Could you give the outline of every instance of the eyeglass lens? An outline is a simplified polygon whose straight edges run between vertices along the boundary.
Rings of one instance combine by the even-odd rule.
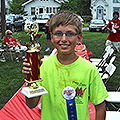
[[[67,37],[72,37],[77,35],[77,33],[69,32],[65,33],[59,32],[58,33],[54,33],[52,34],[58,37],[62,37],[64,33]]]
[[[7,35],[12,35],[12,33],[8,33]]]

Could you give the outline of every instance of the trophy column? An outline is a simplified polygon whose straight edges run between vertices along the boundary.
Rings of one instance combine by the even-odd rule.
[[[29,87],[23,87],[22,91],[20,92],[23,93],[26,97],[30,98],[46,94],[48,94],[47,90],[43,87],[39,85],[36,84],[36,82],[41,81],[43,80],[40,78],[40,50],[39,50],[35,48],[31,48],[31,49],[27,51],[27,60],[30,64],[30,66],[32,70],[31,70],[29,75],[27,76],[27,80],[24,81],[27,81],[27,86]]]

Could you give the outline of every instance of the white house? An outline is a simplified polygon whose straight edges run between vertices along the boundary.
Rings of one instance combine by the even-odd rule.
[[[91,5],[90,10],[91,8],[92,18],[95,19],[107,19],[108,20],[113,18],[113,13],[114,11],[118,11],[120,16],[120,0],[91,0]]]
[[[29,15],[37,15],[41,13],[57,13],[58,7],[60,6],[61,0],[30,0],[28,1],[23,4],[21,4],[25,7],[24,10],[28,12],[26,13]]]

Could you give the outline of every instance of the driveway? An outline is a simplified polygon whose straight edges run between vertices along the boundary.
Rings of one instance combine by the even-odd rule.
[[[82,30],[89,30],[89,27],[83,27]]]

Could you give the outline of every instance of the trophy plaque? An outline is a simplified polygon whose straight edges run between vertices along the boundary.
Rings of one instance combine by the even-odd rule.
[[[30,63],[30,67],[31,69],[30,74],[27,75],[27,79],[24,80],[27,82],[27,87],[23,87],[21,93],[25,95],[26,97],[30,98],[43,95],[46,94],[48,94],[48,91],[43,87],[39,85],[38,86],[36,82],[41,81],[43,80],[40,78],[40,50],[35,48],[34,41],[34,33],[37,31],[35,31],[36,29],[34,31],[34,27],[33,26],[32,29],[29,31],[31,32],[32,44],[29,50],[26,52],[27,56],[27,62]],[[35,27],[35,28],[39,28],[37,27]]]

